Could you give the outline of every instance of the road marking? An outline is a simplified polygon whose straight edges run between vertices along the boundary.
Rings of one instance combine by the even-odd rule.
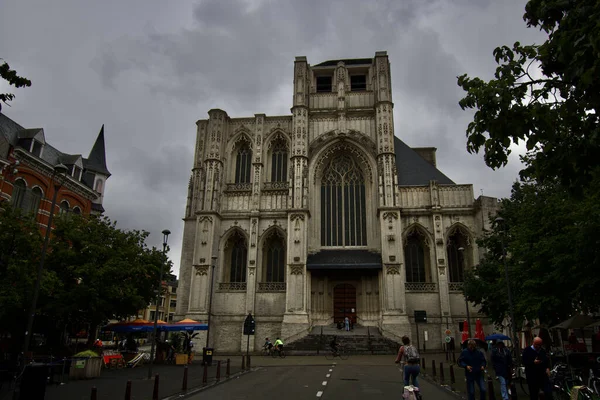
[[[328,379],[331,375],[332,374],[326,374],[326,376]]]
[[[327,384],[327,381],[323,381],[322,384],[324,386],[328,385]]]
[[[316,395],[317,397],[321,397],[323,395],[323,391],[318,391]]]

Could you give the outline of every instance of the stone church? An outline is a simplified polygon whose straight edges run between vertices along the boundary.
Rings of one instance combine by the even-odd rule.
[[[208,110],[208,118],[197,121],[197,139],[185,214],[176,319],[210,320],[209,345],[219,351],[246,350],[243,321],[250,312],[256,320],[256,334],[250,342],[250,349],[259,348],[265,338],[281,337],[286,344],[307,335],[313,327],[329,325],[349,317],[354,324],[376,328],[385,336],[397,340],[405,333],[415,338],[414,310],[427,311],[427,323],[419,325],[422,344],[427,330],[427,348],[441,348],[447,327],[459,341],[458,323],[466,318],[466,303],[462,293],[463,272],[477,264],[482,250],[475,244],[498,205],[496,198],[474,197],[472,184],[457,184],[437,168],[435,147],[411,148],[394,134],[391,70],[387,52],[379,51],[373,58],[334,60],[310,66],[305,56],[296,57],[293,74],[294,89],[291,115],[276,116],[258,115],[234,119],[221,109]],[[476,307],[470,308],[474,332]],[[206,334],[197,339],[203,347]]]

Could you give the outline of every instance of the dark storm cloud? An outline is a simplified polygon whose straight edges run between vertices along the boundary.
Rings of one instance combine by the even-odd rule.
[[[464,94],[456,84],[456,76],[465,73],[490,79],[494,68],[492,50],[499,45],[543,40],[539,33],[525,28],[522,18],[525,3],[521,0],[382,0],[378,1],[268,0],[219,0],[163,2],[142,0],[90,2],[17,0],[4,0],[0,9],[0,37],[4,38],[2,57],[34,82],[31,88],[19,90],[13,107],[2,110],[25,127],[44,127],[49,142],[66,152],[87,154],[101,125],[105,124],[108,166],[113,175],[107,183],[105,199],[107,214],[125,228],[151,231],[149,244],[160,246],[162,229],[171,229],[171,256],[178,267],[182,225],[195,141],[195,120],[206,118],[208,109],[220,107],[233,117],[265,113],[269,115],[290,114],[294,56],[305,55],[312,65],[330,59],[372,57],[377,50],[387,50],[391,60],[396,135],[412,146],[437,146],[438,167],[457,183],[473,183],[476,197],[482,188],[488,196],[506,196],[520,166],[514,156],[507,168],[496,173],[485,167],[481,155],[469,155],[465,149],[465,130],[472,114],[459,110],[458,101]]]

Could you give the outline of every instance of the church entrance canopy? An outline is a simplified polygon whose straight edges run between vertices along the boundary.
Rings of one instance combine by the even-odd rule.
[[[360,270],[369,269],[373,270],[382,269],[382,260],[380,254],[371,252],[366,250],[324,250],[315,254],[309,255],[307,259],[307,270]]]

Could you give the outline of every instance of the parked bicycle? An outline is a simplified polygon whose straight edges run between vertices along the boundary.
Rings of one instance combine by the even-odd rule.
[[[331,360],[332,360],[336,357],[338,357],[342,360],[344,360],[348,359],[349,355],[349,354],[343,346],[338,345],[337,350],[330,348],[326,351],[325,355],[326,359]]]
[[[550,379],[553,389],[553,400],[567,400],[572,398],[572,393],[575,387],[579,387],[578,392],[578,399],[590,400],[594,400],[598,399],[598,396],[594,394],[593,390],[586,386],[585,386],[579,370],[573,369],[571,375],[568,365],[564,363],[557,363],[551,371]]]
[[[587,385],[595,394],[595,395],[600,397],[600,377],[596,376],[594,372],[593,368],[589,368],[589,373]]]

